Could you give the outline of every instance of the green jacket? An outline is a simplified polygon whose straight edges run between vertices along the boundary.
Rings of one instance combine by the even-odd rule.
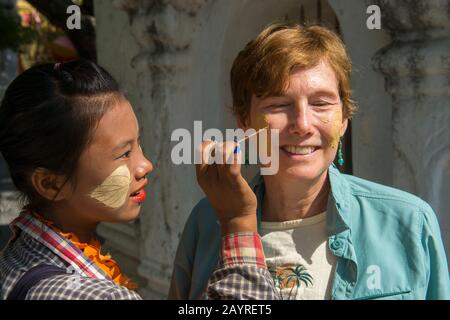
[[[341,174],[333,164],[328,170],[331,190],[328,202],[327,220],[328,244],[331,251],[338,258],[331,293],[333,299],[450,299],[450,285],[447,261],[440,233],[438,222],[432,208],[425,202],[417,197],[402,191],[348,175]],[[205,198],[195,206],[187,222],[177,250],[169,295],[170,299],[201,299],[209,278],[217,263],[220,246],[220,228],[209,201]],[[258,176],[251,185],[258,198],[258,221],[261,221],[261,206],[264,195],[264,185],[262,177]]]

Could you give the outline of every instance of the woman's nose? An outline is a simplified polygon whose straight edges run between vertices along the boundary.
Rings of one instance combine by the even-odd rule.
[[[291,115],[291,119],[290,132],[296,134],[303,136],[309,134],[311,131],[312,126],[311,125],[311,120],[310,116],[311,116],[309,111],[307,105],[299,105],[297,106],[296,106],[294,111]]]

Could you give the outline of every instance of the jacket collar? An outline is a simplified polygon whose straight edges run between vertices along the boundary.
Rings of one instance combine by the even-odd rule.
[[[350,199],[351,191],[349,183],[343,174],[342,175],[333,163],[329,168],[328,175],[331,187],[331,191],[329,196],[327,210],[331,213],[336,213],[334,214],[329,214],[327,226],[329,235],[341,232],[347,229],[351,229],[351,203]]]

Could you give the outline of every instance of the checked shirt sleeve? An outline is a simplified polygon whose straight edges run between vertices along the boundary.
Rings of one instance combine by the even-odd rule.
[[[210,277],[207,290],[208,299],[239,300],[275,300],[280,298],[274,286],[273,280],[266,266],[264,254],[260,237],[257,233],[246,232],[244,233],[236,233],[227,235],[222,238],[222,245],[218,267]]]

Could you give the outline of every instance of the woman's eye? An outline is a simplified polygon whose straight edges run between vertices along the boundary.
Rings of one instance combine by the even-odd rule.
[[[330,104],[330,103],[323,101],[316,101],[318,102],[313,102],[312,105],[315,106],[326,106]]]
[[[275,105],[270,105],[269,108],[274,109],[276,109],[288,107],[291,105],[289,104],[273,104]]]

